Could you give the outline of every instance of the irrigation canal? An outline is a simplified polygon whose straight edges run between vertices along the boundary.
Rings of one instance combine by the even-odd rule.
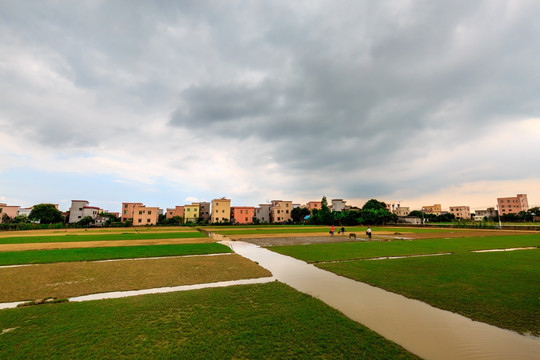
[[[427,304],[331,273],[299,260],[279,254],[253,244],[240,241],[232,241],[220,236],[215,236],[224,244],[229,246],[237,253],[257,263],[270,271],[276,279],[302,292],[313,296],[340,311],[350,318],[364,325],[421,357],[427,359],[540,359],[540,339],[521,335],[517,333],[473,320],[451,312],[438,309]]]

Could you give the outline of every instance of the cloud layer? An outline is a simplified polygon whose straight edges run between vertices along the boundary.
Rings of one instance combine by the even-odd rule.
[[[12,179],[23,169],[31,174],[55,173],[58,184],[54,193],[66,199],[86,196],[104,202],[119,198],[119,192],[110,193],[111,184],[126,184],[119,201],[146,201],[166,208],[187,200],[230,196],[237,205],[255,205],[277,196],[301,202],[326,196],[360,200],[374,197],[389,201],[400,199],[440,202],[458,200],[465,205],[482,206],[490,198],[528,192],[531,204],[540,202],[540,190],[534,184],[540,177],[540,167],[532,166],[540,132],[538,63],[540,26],[535,18],[540,6],[533,1],[467,2],[435,3],[424,1],[241,2],[108,2],[82,1],[71,4],[52,2],[0,3],[0,136],[4,149],[0,154],[1,196],[30,205],[44,189],[24,190]],[[60,190],[71,177],[95,177],[95,192],[69,187],[69,193]],[[489,181],[491,185],[483,189],[471,185]],[[511,194],[506,192],[513,181],[517,185]]]

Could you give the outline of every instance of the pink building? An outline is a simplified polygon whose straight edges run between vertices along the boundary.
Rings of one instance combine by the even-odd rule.
[[[10,217],[8,218],[13,219],[18,216],[18,214],[20,206],[8,206],[7,204],[1,203],[0,204],[0,222],[2,222],[2,218],[5,216]]]
[[[159,207],[147,207],[141,204],[139,205],[135,205],[133,209],[133,226],[139,226],[156,225],[158,221],[159,215]]]
[[[166,212],[166,219],[171,219],[175,216],[180,216],[178,217],[184,218],[184,206],[175,206],[175,208],[174,209],[170,209],[168,208]]]
[[[134,211],[135,207],[137,206],[141,206],[144,204],[140,203],[122,203],[122,205],[121,218],[122,222],[133,219]]]
[[[253,218],[255,217],[255,208],[253,207],[231,207],[231,220],[235,224],[249,224],[253,222]]]
[[[313,209],[317,209],[320,210],[322,205],[322,202],[320,201],[311,201],[306,204],[306,207],[311,213]]]
[[[509,213],[517,214],[522,211],[526,211],[529,209],[528,202],[526,194],[517,194],[517,196],[513,197],[497,198],[498,208],[500,215],[511,214]]]
[[[471,219],[470,208],[469,206],[450,206],[450,213],[454,215],[456,218],[467,219]]]

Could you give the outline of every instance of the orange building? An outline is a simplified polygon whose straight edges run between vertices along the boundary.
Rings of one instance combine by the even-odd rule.
[[[510,214],[509,213],[517,214],[522,211],[526,211],[529,209],[528,202],[526,194],[519,194],[515,197],[497,198],[498,208],[500,215]]]
[[[235,224],[249,224],[253,222],[253,219],[255,215],[255,208],[253,207],[231,207],[231,221]]]
[[[184,206],[176,206],[174,207],[176,208],[172,209],[167,208],[166,213],[166,219],[171,219],[175,216],[180,216],[178,217],[184,218]]]
[[[139,205],[135,205],[133,209],[133,226],[137,226],[156,225],[158,221],[159,215],[159,207],[147,207],[141,204]]]

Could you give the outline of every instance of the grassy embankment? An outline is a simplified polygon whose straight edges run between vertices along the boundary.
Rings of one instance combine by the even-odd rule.
[[[184,244],[162,245],[131,246],[111,247],[99,247],[64,249],[38,250],[0,252],[0,265],[35,264],[82,261],[91,261],[111,259],[145,258],[150,257],[180,256],[226,253],[232,252],[229,247],[215,243],[203,243],[201,244]]]
[[[268,284],[197,290],[166,294],[138,296],[120,299],[46,305],[0,311],[0,331],[11,329],[1,335],[0,358],[53,358],[62,359],[85,358],[136,358],[229,359],[233,358],[272,359],[352,358],[357,359],[411,359],[416,357],[339,313],[318,300],[295,291],[285,285],[276,282]]]
[[[529,235],[482,238],[439,239],[425,240],[357,243],[318,244],[298,246],[272,247],[272,250],[308,261],[333,261],[342,259],[347,261],[315,264],[321,268],[394,292],[426,302],[440,308],[459,313],[470,318],[519,332],[540,335],[540,300],[538,296],[538,284],[540,284],[540,249],[490,253],[471,253],[470,250],[523,247],[538,247],[540,243],[540,234]],[[453,255],[376,261],[346,260],[351,259],[404,255],[437,253],[453,251]]]
[[[96,233],[84,234],[44,235],[28,236],[20,236],[0,237],[0,244],[38,243],[51,242],[74,242],[97,241],[135,240],[158,239],[187,238],[195,238],[206,237],[207,235],[197,231],[182,231],[180,232],[155,232],[133,233],[117,233],[113,234],[107,233],[94,234]]]

